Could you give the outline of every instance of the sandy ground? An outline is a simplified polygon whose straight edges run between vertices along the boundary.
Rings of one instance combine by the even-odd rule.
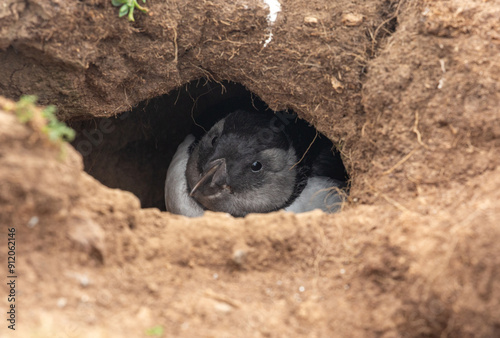
[[[110,116],[202,76],[240,82],[274,108],[289,107],[312,123],[338,146],[351,179],[351,194],[341,213],[331,215],[315,212],[297,215],[281,212],[237,218],[210,212],[203,218],[189,219],[153,209],[141,209],[139,200],[129,192],[107,188],[84,171],[82,156],[67,144],[62,157],[60,148],[51,144],[35,125],[22,125],[10,110],[11,100],[0,99],[0,221],[4,243],[0,248],[0,257],[8,257],[8,229],[16,228],[16,332],[8,329],[6,320],[0,327],[1,337],[138,337],[143,336],[262,337],[493,337],[500,336],[500,168],[500,120],[499,1],[340,2],[334,5],[323,1],[284,1],[273,30],[273,39],[263,51],[262,44],[268,31],[267,10],[260,2],[250,1],[224,6],[222,1],[182,5],[179,1],[150,4],[154,16],[137,15],[135,25],[118,18],[114,7],[101,0],[71,5],[53,0],[38,0],[27,6],[24,1],[10,0],[0,12],[0,92],[10,99],[25,93],[37,93],[43,103],[56,103],[62,119]],[[4,263],[0,302],[2,309],[8,309],[8,270]],[[361,14],[359,22],[346,14]]]

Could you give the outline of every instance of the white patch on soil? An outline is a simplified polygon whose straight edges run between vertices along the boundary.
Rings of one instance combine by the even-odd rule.
[[[272,39],[273,38],[272,27],[277,18],[278,13],[281,11],[281,5],[279,1],[277,0],[263,0],[265,4],[269,7],[270,12],[268,16],[268,21],[269,25],[268,27],[269,31],[269,35],[265,42],[264,41],[264,46],[265,48]]]

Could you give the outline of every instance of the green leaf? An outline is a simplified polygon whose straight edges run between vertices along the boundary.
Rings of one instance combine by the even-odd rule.
[[[119,15],[119,17],[122,17],[128,14],[128,20],[131,21],[135,21],[133,14],[135,8],[147,14],[148,10],[148,9],[142,7],[138,4],[138,0],[112,0],[113,7],[114,6],[120,6]],[[145,2],[146,4],[146,0],[142,0],[144,4]]]
[[[127,4],[123,4],[120,8],[119,13],[119,17],[122,17],[128,14],[126,13],[129,13],[129,8]]]
[[[56,107],[52,105],[50,105],[46,107],[42,110],[42,116],[45,118],[50,120],[55,119],[55,117],[54,115],[56,111]]]
[[[112,1],[112,5],[117,7],[121,6],[124,2],[124,0],[112,0],[111,3]]]
[[[160,325],[158,325],[146,330],[146,334],[150,336],[163,336],[164,332],[164,328]]]
[[[59,132],[58,134],[57,130],[50,130],[49,128],[48,132],[48,136],[49,138],[52,142],[56,142],[59,138]]]
[[[24,104],[34,104],[37,100],[38,99],[36,95],[24,95],[20,98],[19,103]]]
[[[74,140],[75,136],[75,132],[74,130],[70,128],[65,126],[63,132],[61,133],[63,138],[67,141],[70,142]]]

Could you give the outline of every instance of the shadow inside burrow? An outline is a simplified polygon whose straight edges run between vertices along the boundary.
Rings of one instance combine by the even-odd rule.
[[[137,107],[111,118],[94,118],[90,120],[70,121],[69,125],[76,131],[77,135],[72,145],[83,156],[84,170],[106,186],[132,192],[138,197],[143,208],[155,207],[165,212],[164,189],[166,173],[171,160],[178,146],[190,132],[198,139],[217,122],[228,114],[238,109],[273,114],[264,102],[240,84],[226,81],[216,83],[203,80],[195,80],[165,95],[141,102]],[[333,151],[335,159],[334,178],[346,182],[347,174],[339,154],[333,148],[333,143],[321,134],[315,142],[328,142]],[[303,139],[313,141],[317,131],[312,127],[303,129]],[[281,112],[293,116],[293,121],[306,124],[304,120],[297,119],[293,113]]]

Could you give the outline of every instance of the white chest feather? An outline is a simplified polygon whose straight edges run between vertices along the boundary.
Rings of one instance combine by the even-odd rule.
[[[186,177],[185,175],[186,167],[189,157],[188,149],[195,139],[193,135],[188,135],[183,142],[179,145],[175,154],[169,166],[167,173],[165,185],[165,200],[167,211],[178,214],[190,217],[197,217],[202,216],[204,212],[202,208],[189,196],[188,191]]]
[[[341,186],[339,181],[326,177],[318,176],[309,178],[306,186],[300,195],[291,205],[284,209],[285,211],[299,213],[320,209],[328,213],[336,212],[340,209],[342,201],[341,197],[336,189]]]

